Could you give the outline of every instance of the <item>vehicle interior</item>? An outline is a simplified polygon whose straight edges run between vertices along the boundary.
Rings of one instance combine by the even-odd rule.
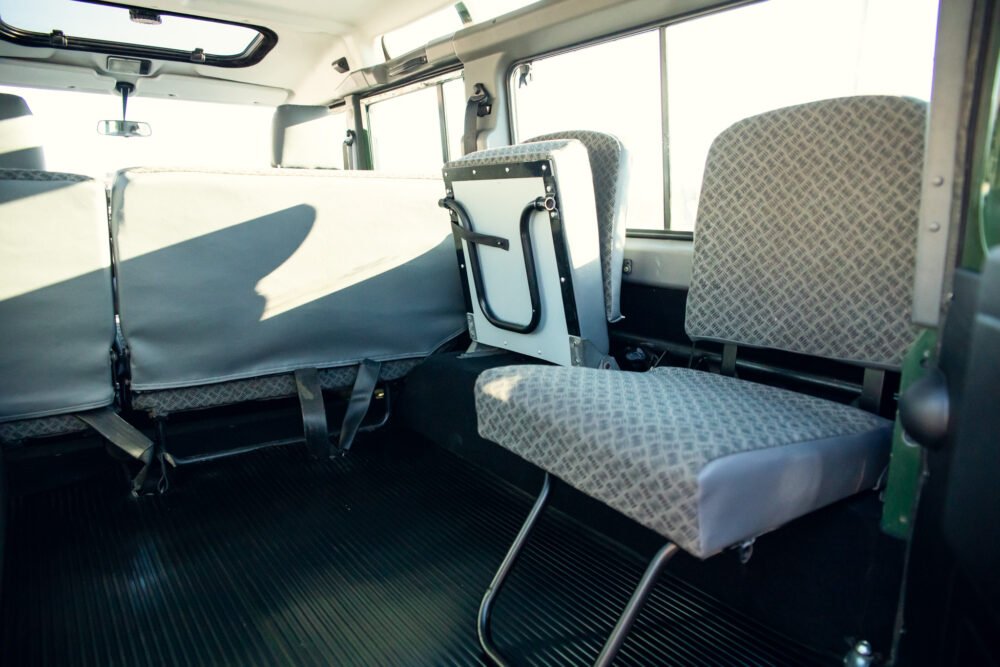
[[[1000,7],[995,0],[346,0],[330,4],[299,0],[0,0],[0,665],[1000,665],[1000,446],[1000,129]]]

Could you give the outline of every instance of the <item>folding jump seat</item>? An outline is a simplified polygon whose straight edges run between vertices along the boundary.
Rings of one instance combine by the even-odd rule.
[[[542,492],[483,600],[478,624],[483,649],[497,662],[504,662],[489,633],[492,602],[545,504],[551,475],[666,537],[667,545],[655,556],[596,663],[611,663],[662,567],[679,548],[702,559],[751,540],[809,512],[876,485],[888,459],[893,422],[858,408],[732,377],[737,345],[784,350],[852,363],[865,368],[864,399],[879,394],[884,370],[897,370],[915,334],[910,318],[925,120],[924,104],[915,100],[891,97],[850,97],[785,108],[739,121],[717,137],[707,159],[696,230],[693,274],[687,303],[686,328],[690,338],[724,343],[723,374],[673,367],[641,373],[541,366],[514,366],[488,370],[479,377],[475,391],[480,434],[547,471]]]
[[[93,427],[130,456],[148,464],[152,456],[152,442],[118,416],[113,408],[117,396],[111,370],[115,327],[106,198],[104,185],[85,176],[46,171],[38,132],[23,98],[0,94],[0,378],[0,442],[15,443],[33,438],[71,433]]]
[[[609,135],[585,130],[540,136],[520,145],[477,151],[447,164],[443,170],[447,195],[439,204],[450,211],[466,297],[470,335],[476,342],[569,366],[606,366],[614,362],[608,355],[607,323],[620,319],[619,297],[624,239],[622,184],[625,176],[625,154],[621,142]]]

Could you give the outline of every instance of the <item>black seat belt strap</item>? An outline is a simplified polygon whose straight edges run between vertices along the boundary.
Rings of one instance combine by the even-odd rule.
[[[885,371],[881,369],[865,368],[864,372],[861,395],[859,401],[859,408],[878,414],[880,411],[881,401],[885,383]]]
[[[721,374],[728,376],[735,376],[736,372],[736,363],[738,347],[735,343],[725,343],[723,347],[722,358],[720,370]]]
[[[464,119],[463,154],[467,155],[476,151],[477,147],[477,118],[489,115],[492,110],[492,99],[483,83],[475,83],[474,88],[474,93],[468,100]]]
[[[370,406],[380,374],[381,362],[364,359],[359,366],[358,371],[340,433],[339,446],[341,453],[346,454],[349,450],[364,418]]]
[[[294,371],[294,377],[302,415],[303,428],[306,445],[313,457],[318,458],[329,456],[330,440],[322,391],[317,368],[306,368]]]
[[[132,490],[135,495],[139,493],[146,479],[155,456],[155,447],[154,442],[116,413],[111,407],[75,414],[76,418],[91,427],[118,449],[143,465],[132,481]]]

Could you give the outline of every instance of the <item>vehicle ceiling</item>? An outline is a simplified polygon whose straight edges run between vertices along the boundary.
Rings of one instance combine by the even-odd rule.
[[[102,54],[23,46],[0,40],[0,84],[113,92],[116,79],[136,82],[136,95],[270,105],[286,103],[317,104],[333,102],[349,75],[336,72],[331,63],[346,56],[353,71],[382,64],[384,55],[375,47],[378,36],[452,3],[439,0],[339,0],[332,2],[301,0],[119,0],[130,5],[270,27],[278,36],[278,45],[259,63],[245,68],[225,68],[193,63],[154,61],[151,75],[140,78],[109,74],[105,69],[106,55]],[[655,4],[661,16],[690,11],[693,6],[720,5],[717,1],[677,0],[653,3],[648,0],[545,0],[516,12],[516,16],[532,19],[530,30],[537,31],[548,25],[562,25],[562,19],[592,13],[596,22],[609,7],[641,4],[644,11],[636,12],[636,25],[648,20],[648,9]],[[428,52],[431,67],[443,58],[462,58],[461,43],[470,31],[480,37],[485,30],[499,34],[510,33],[506,18],[456,32],[455,39],[436,40],[433,53]],[[576,37],[571,30],[562,30],[560,39],[568,45],[589,36]],[[347,86],[357,89],[356,81]]]

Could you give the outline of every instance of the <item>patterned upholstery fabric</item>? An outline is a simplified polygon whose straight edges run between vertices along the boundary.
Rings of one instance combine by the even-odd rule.
[[[701,475],[711,462],[768,448],[787,448],[790,458],[808,442],[874,433],[883,450],[887,449],[892,423],[855,408],[793,392],[723,376],[681,368],[658,368],[646,373],[538,366],[514,366],[487,370],[477,379],[475,396],[480,435],[499,444],[582,491],[670,539],[694,556],[707,557],[728,543],[706,552],[700,523]],[[783,479],[787,488],[781,502],[790,503],[795,480]],[[770,525],[751,532],[751,537],[778,526]],[[742,508],[731,508],[736,521]]]
[[[621,320],[620,303],[620,294],[625,238],[625,187],[627,176],[627,160],[624,146],[618,138],[608,134],[593,131],[575,130],[547,134],[529,139],[526,143],[573,139],[579,140],[587,148],[594,185],[594,192],[597,212],[606,313],[609,322]]]
[[[48,417],[0,423],[0,442],[16,442],[31,438],[59,435],[81,431],[90,427],[86,424],[72,415],[59,415]]]
[[[285,397],[297,395],[293,374],[281,374],[200,386],[133,393],[132,404],[134,408],[148,411],[155,415],[163,415],[188,410],[222,406],[250,401]],[[346,389],[352,387],[357,375],[358,366],[354,365],[319,370],[320,385],[328,390]],[[380,380],[387,381],[402,378],[419,363],[421,358],[383,362],[380,373]]]
[[[29,169],[0,168],[0,179],[5,180],[30,181],[55,181],[78,182],[84,182],[94,180],[86,176],[77,174]]]
[[[443,168],[445,172],[450,168],[485,166],[508,164],[515,162],[530,162],[550,159],[552,153],[563,149],[571,145],[572,139],[542,141],[492,148],[474,152],[463,156],[446,164]]]
[[[916,100],[894,97],[849,97],[789,107],[742,120],[718,135],[708,155],[697,219],[692,276],[687,304],[686,329],[690,337],[780,349],[885,368],[897,368],[916,333],[910,321],[926,105]]]

